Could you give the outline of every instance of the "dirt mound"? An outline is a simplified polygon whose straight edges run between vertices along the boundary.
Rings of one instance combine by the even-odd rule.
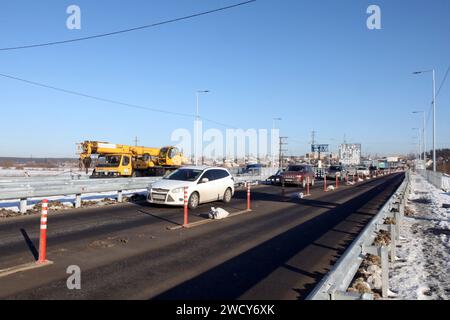
[[[69,208],[59,201],[52,201],[48,203],[48,211],[53,211],[64,210]],[[37,204],[30,210],[28,210],[30,214],[40,214],[42,211],[42,202],[41,202]]]
[[[383,230],[380,230],[377,234],[377,235],[374,241],[374,244],[380,246],[387,246],[390,244],[391,240],[390,235],[387,231]]]
[[[409,207],[405,207],[404,214],[404,215],[408,217],[413,216],[414,216],[415,213],[414,210]]]
[[[381,261],[380,257],[374,255],[368,254],[361,264],[350,287],[348,288],[348,292],[356,292],[361,294],[366,293],[372,293],[375,299],[380,299],[381,281]]]
[[[396,222],[395,218],[389,217],[384,220],[384,224],[391,225],[395,225],[396,223]]]
[[[21,213],[12,211],[11,210],[1,209],[0,210],[0,218],[6,218],[13,217],[21,215]]]

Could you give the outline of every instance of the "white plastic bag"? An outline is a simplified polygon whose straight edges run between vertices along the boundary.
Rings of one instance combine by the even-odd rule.
[[[223,219],[229,216],[229,212],[221,208],[216,208],[212,207],[211,210],[211,212],[209,214],[209,218],[212,219],[217,219],[215,220]]]

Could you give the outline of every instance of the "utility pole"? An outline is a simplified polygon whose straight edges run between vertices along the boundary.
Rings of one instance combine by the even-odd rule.
[[[432,100],[433,110],[433,135],[432,139],[433,149],[432,155],[433,159],[433,171],[436,172],[436,73],[434,67],[432,70],[418,71],[417,71],[412,74],[421,74],[429,72],[433,73],[432,74],[432,80],[433,90],[432,94],[433,102]]]
[[[136,148],[138,146],[138,142],[139,142],[137,135],[134,140]]]
[[[287,152],[288,150],[283,148],[283,146],[285,146],[289,143],[285,142],[288,138],[289,137],[280,137],[279,148],[279,168],[282,169],[283,169],[283,152]]]
[[[315,156],[315,152],[313,146],[314,146],[316,142],[315,140],[316,136],[316,132],[314,129],[311,134],[311,151],[313,159],[314,162]],[[311,163],[311,158],[310,156],[309,163]],[[319,156],[320,158],[320,155]]]

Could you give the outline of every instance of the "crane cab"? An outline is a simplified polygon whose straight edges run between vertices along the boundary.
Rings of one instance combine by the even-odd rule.
[[[129,154],[112,154],[110,155],[99,155],[95,169],[93,173],[93,177],[110,177],[129,176],[133,173],[132,164],[132,156]]]

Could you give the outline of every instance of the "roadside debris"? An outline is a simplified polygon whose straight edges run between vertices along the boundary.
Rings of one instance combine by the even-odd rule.
[[[404,212],[405,216],[409,217],[414,216],[415,213],[413,209],[412,210],[409,206],[405,206],[405,208]]]
[[[396,223],[396,222],[395,218],[391,217],[387,217],[384,221],[384,224],[391,225],[395,225]]]
[[[129,240],[127,237],[119,237],[115,236],[117,237],[109,237],[105,239],[101,240],[96,240],[90,243],[88,246],[92,248],[109,248],[114,247],[117,245],[123,245],[128,244]]]
[[[391,242],[390,233],[384,230],[380,230],[377,234],[375,240],[374,239],[374,244],[378,246],[389,246],[389,245]]]
[[[366,293],[370,293],[374,294],[374,299],[379,299],[381,296],[382,279],[381,260],[378,256],[368,254],[361,264],[361,265],[351,285],[348,290],[350,292]]]
[[[209,218],[211,219],[220,220],[218,219],[223,219],[229,216],[229,212],[221,208],[215,208],[213,207],[212,206],[211,211],[209,214]]]
[[[0,209],[0,218],[7,218],[22,215],[18,212],[15,212],[10,210],[2,209]]]

